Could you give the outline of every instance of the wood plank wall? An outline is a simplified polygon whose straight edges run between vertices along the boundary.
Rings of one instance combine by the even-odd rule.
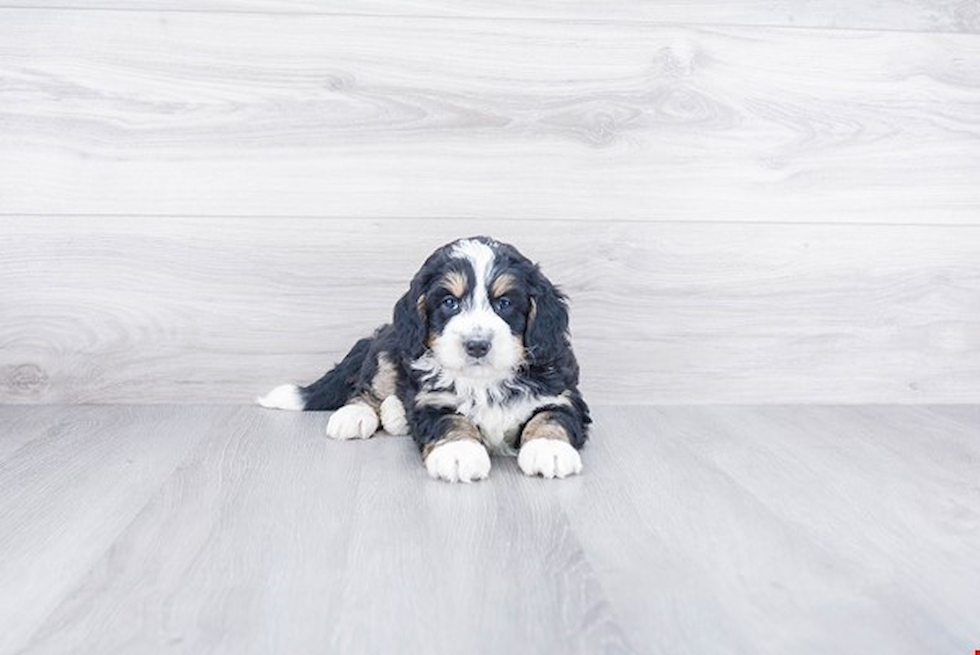
[[[576,2],[265,2],[258,0],[67,2],[0,8],[0,403],[244,402],[274,382],[310,380],[342,355],[352,340],[385,321],[412,273],[431,249],[456,236],[488,233],[519,246],[572,296],[574,341],[583,366],[583,388],[594,403],[975,402],[980,395],[980,7],[976,2]]]

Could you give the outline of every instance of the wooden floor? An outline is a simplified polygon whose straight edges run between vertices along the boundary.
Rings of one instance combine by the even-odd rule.
[[[490,653],[883,653],[972,653],[980,644],[980,407],[958,406],[597,408],[594,440],[584,453],[585,475],[560,482],[523,478],[512,460],[495,460],[490,480],[467,487],[428,480],[410,439],[387,437],[356,443],[334,443],[323,436],[327,413],[295,414],[232,406],[5,406],[0,415],[0,653]]]

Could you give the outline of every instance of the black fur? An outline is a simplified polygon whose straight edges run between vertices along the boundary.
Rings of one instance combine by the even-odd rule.
[[[409,421],[412,428],[412,436],[421,451],[427,445],[436,443],[444,437],[452,426],[450,418],[455,414],[451,408],[439,407],[423,407],[419,408],[413,407],[409,415]]]
[[[301,387],[300,391],[304,404],[304,410],[334,410],[344,405],[350,399],[353,392],[357,387],[365,362],[369,360],[368,356],[374,339],[370,338],[365,338],[358,341],[352,349],[340,363],[315,382],[306,387]]]
[[[469,261],[453,256],[454,242],[438,250],[427,259],[395,306],[391,323],[380,328],[372,337],[360,340],[337,366],[317,381],[301,390],[305,410],[335,410],[350,401],[367,402],[377,407],[384,398],[377,397],[372,385],[379,370],[379,355],[397,370],[396,394],[405,408],[410,431],[420,449],[442,438],[452,422],[447,418],[455,413],[454,406],[419,406],[417,399],[426,388],[425,374],[412,366],[429,350],[430,338],[440,334],[453,315],[451,293],[438,285],[450,270],[466,276],[472,286],[474,273]],[[578,390],[579,368],[569,341],[567,299],[544,275],[538,266],[527,259],[512,246],[477,236],[476,241],[492,247],[494,252],[492,275],[510,274],[518,282],[506,295],[506,303],[493,299],[493,311],[505,321],[515,338],[523,340],[524,352],[523,361],[493,400],[500,409],[531,397],[555,397],[567,399],[561,403],[542,402],[524,421],[524,425],[537,413],[548,410],[565,430],[572,445],[579,450],[588,438],[589,410]],[[521,425],[513,445],[519,448]],[[454,385],[440,391],[455,392]]]

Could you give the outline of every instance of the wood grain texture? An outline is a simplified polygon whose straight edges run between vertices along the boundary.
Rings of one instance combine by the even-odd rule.
[[[733,410],[721,414],[713,425],[736,426],[730,439],[718,439],[703,451],[709,459],[773,511],[836,556],[852,561],[855,553],[880,553],[881,558],[850,569],[835,566],[833,572],[864,588],[867,602],[852,605],[859,612],[871,606],[908,624],[899,629],[908,650],[953,652],[958,645],[977,638],[976,610],[980,607],[974,585],[980,578],[980,568],[959,559],[955,553],[980,552],[980,494],[968,471],[976,471],[977,452],[968,442],[976,442],[977,424],[965,427],[944,420],[929,409],[916,408],[896,414],[888,407],[871,407],[829,413],[811,408],[776,408],[760,412]],[[781,434],[781,444],[765,443],[765,453],[732,446],[732,441],[751,441],[748,429]],[[924,624],[924,617],[943,614],[949,618],[941,637]],[[952,553],[950,557],[935,557],[938,552]],[[843,603],[832,610],[840,613]]]
[[[592,493],[577,495],[566,506],[574,533],[579,535],[623,624],[636,626],[635,642],[659,645],[652,653],[701,653],[721,647],[725,652],[886,653],[957,652],[976,639],[975,619],[980,603],[970,591],[980,579],[980,569],[972,560],[980,541],[980,499],[967,463],[977,461],[976,421],[956,426],[928,408],[864,407],[810,407],[636,408],[617,416],[599,415],[611,438],[594,442],[585,465],[617,471],[615,476],[591,477]],[[959,458],[961,465],[944,466]]]
[[[68,8],[91,10],[105,9],[139,11],[240,12],[438,17],[600,20],[624,20],[649,22],[727,25],[752,25],[926,31],[980,32],[980,8],[970,0],[907,0],[885,3],[875,0],[822,0],[818,2],[800,2],[792,0],[694,0],[688,1],[638,0],[557,2],[553,0],[482,0],[478,2],[461,2],[449,0],[414,0],[410,3],[392,0],[202,0],[191,2],[184,0],[26,0],[15,6],[61,10]]]
[[[16,653],[41,623],[113,545],[125,526],[137,516],[165,479],[169,477],[196,441],[201,439],[215,423],[222,424],[231,411],[224,408],[126,408],[122,407],[76,408],[55,407],[40,420],[36,413],[31,421],[20,411],[5,408],[0,416],[0,451],[8,451],[0,464],[0,623],[0,653]],[[39,433],[23,444],[22,434]]]
[[[583,223],[573,234],[560,223],[509,221],[328,221],[301,219],[6,218],[0,220],[7,251],[0,264],[5,293],[0,300],[0,401],[18,403],[245,402],[281,381],[310,382],[343,356],[354,341],[390,319],[392,307],[429,251],[457,236],[487,232],[518,245],[571,295],[573,341],[583,369],[583,390],[593,402],[648,403],[758,402],[971,402],[980,392],[980,227]]]
[[[322,427],[286,414],[260,414],[244,409],[227,418],[223,429],[198,447],[129,525],[116,544],[64,601],[45,627],[33,635],[27,652],[57,652],[65,647],[100,653],[211,652],[243,653],[310,652],[309,647],[330,642],[330,618],[342,612],[344,597],[338,592],[345,575],[344,561],[358,504],[355,496],[366,452],[362,449],[330,450],[326,445]]]
[[[15,456],[24,445],[42,436],[52,429],[51,421],[56,421],[54,412],[47,420],[39,422],[37,418],[37,412],[32,410],[30,406],[12,406],[6,405],[3,415],[3,437],[0,441],[0,465],[10,457]],[[79,410],[64,410],[68,412],[76,412]]]
[[[0,496],[2,570],[28,572],[0,586],[0,623],[19,628],[5,636],[0,653],[42,654],[363,652],[442,653],[729,653],[733,655],[860,653],[868,655],[970,652],[976,641],[980,498],[975,485],[980,407],[599,407],[583,476],[561,481],[523,478],[512,459],[494,459],[490,480],[471,485],[450,485],[428,480],[410,439],[382,437],[363,442],[334,442],[323,437],[326,414],[270,412],[254,408],[0,408],[0,442],[11,437],[6,419],[32,413],[36,429],[54,431],[73,454],[68,479],[88,479],[78,495],[50,493],[66,485],[65,460],[51,457],[52,445],[22,451],[16,467],[0,466],[0,488],[19,492]],[[139,462],[169,443],[174,449],[153,467],[167,475],[133,476],[106,475],[137,448]],[[66,516],[75,536],[99,534],[98,550],[82,539],[58,539]],[[39,575],[54,559],[81,576]],[[134,507],[121,514],[109,499],[124,495]],[[13,601],[44,596],[46,605]],[[198,435],[177,445],[179,433]]]
[[[356,216],[825,222],[977,223],[980,208],[980,37],[974,35],[661,25],[624,21],[426,19],[315,15],[52,11],[0,10],[0,213]]]

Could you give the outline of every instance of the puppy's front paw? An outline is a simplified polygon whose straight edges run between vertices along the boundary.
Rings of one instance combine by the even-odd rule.
[[[395,396],[388,396],[382,403],[380,409],[381,424],[385,431],[392,435],[408,435],[409,429],[405,409],[401,401]]]
[[[518,456],[518,464],[521,470],[528,476],[540,475],[545,478],[561,478],[580,473],[582,469],[582,463],[578,451],[566,441],[546,438],[540,438],[528,441],[521,446]]]
[[[436,479],[440,479],[450,482],[463,482],[467,483],[486,478],[489,473],[491,465],[487,450],[483,445],[472,439],[460,439],[447,442],[434,448],[425,459],[425,466],[430,476]]]
[[[327,436],[335,439],[344,440],[358,438],[362,439],[369,438],[377,431],[379,423],[378,416],[372,408],[365,404],[356,403],[341,407],[330,417],[326,430]]]

